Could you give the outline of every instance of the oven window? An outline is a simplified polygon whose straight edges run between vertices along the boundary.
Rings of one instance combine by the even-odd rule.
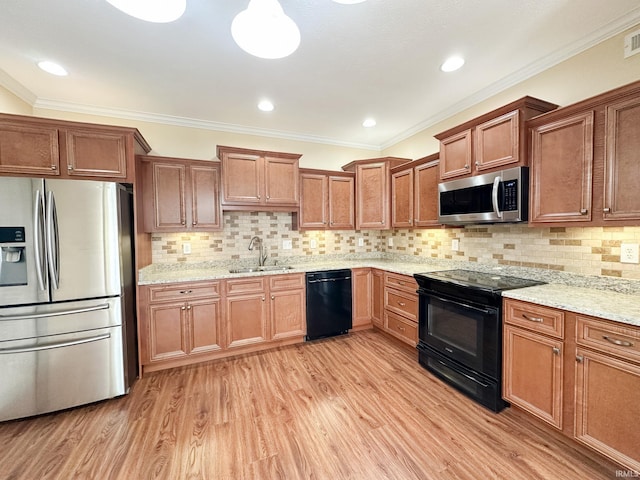
[[[478,347],[478,339],[481,334],[480,328],[482,328],[484,315],[473,310],[464,309],[455,305],[442,302],[433,297],[429,303],[428,312],[428,334],[433,337],[472,356],[476,356]]]

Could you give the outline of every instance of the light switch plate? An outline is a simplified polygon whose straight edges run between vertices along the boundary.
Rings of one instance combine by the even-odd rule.
[[[627,263],[636,264],[640,263],[639,246],[638,244],[627,244],[623,243],[621,246],[620,263]]]
[[[290,239],[284,239],[282,243],[282,246],[283,250],[291,250],[292,248],[292,240]]]
[[[393,237],[389,237],[388,240],[388,246],[391,247],[393,246]]]
[[[459,251],[459,239],[452,239],[451,248],[452,251]]]
[[[182,247],[183,254],[191,254],[191,244],[189,243],[184,243],[183,242]]]
[[[358,237],[358,246],[360,247],[364,246],[364,240],[361,236],[359,239]]]

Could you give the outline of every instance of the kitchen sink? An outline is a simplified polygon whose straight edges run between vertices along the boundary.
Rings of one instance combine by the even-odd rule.
[[[283,271],[288,270],[294,268],[290,266],[278,265],[272,266],[247,267],[242,268],[229,269],[229,273],[246,273],[257,272],[278,271]]]

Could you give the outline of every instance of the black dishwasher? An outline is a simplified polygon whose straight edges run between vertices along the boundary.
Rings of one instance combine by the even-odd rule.
[[[306,273],[306,297],[307,341],[347,333],[352,327],[352,292],[351,269],[334,270],[313,272]]]

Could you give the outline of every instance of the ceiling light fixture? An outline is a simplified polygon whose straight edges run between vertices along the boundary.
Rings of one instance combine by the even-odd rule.
[[[276,59],[285,57],[293,53],[298,47],[300,43],[300,32],[294,21],[285,14],[281,6],[277,0],[250,0],[247,9],[239,13],[234,19],[231,26],[231,33],[236,43],[246,52],[259,58]]]
[[[41,61],[36,65],[44,71],[51,74],[58,76],[67,76],[68,74],[65,68],[58,64],[54,62],[50,61]]]
[[[371,118],[368,118],[364,120],[362,125],[366,128],[370,128],[376,126],[376,122],[375,119]]]
[[[451,56],[441,65],[440,69],[444,72],[452,72],[459,69],[464,65],[465,61],[462,57],[456,56]]]
[[[332,0],[335,2],[341,4],[353,4],[362,3],[366,0]]]
[[[258,103],[258,107],[261,111],[268,112],[273,111],[274,109],[274,105],[271,101],[264,99],[266,100],[262,100]]]
[[[174,21],[181,17],[186,9],[186,0],[105,0],[110,4],[116,8],[129,15],[145,21],[157,23],[166,23]]]

